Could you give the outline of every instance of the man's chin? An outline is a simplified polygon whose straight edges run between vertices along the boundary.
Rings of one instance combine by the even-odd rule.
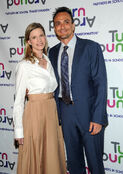
[[[60,40],[64,40],[69,38],[69,36],[58,36],[57,34],[57,38]]]

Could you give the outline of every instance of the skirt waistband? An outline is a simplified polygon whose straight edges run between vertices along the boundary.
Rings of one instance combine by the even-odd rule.
[[[29,102],[30,101],[41,100],[52,99],[54,97],[53,94],[54,93],[48,93],[44,94],[46,93],[42,93],[40,94],[29,94],[28,97]]]

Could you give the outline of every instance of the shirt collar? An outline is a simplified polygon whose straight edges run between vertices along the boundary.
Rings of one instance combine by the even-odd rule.
[[[73,48],[76,43],[76,41],[77,39],[75,35],[74,35],[67,45],[67,46],[72,48],[72,46]],[[62,49],[65,45],[62,41],[61,44]]]

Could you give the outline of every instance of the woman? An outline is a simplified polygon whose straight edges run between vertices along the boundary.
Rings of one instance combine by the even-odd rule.
[[[25,56],[23,60],[19,62],[16,68],[16,97],[14,105],[13,116],[14,126],[15,140],[18,141],[19,147],[18,161],[17,174],[66,174],[65,158],[64,151],[64,145],[62,135],[62,133],[58,124],[56,105],[53,95],[53,93],[57,86],[57,84],[51,63],[46,55],[47,53],[47,43],[46,38],[45,31],[42,25],[38,23],[31,23],[27,28],[25,34],[25,44],[26,42]],[[26,89],[28,89],[28,96],[29,100],[24,105],[25,101]]]

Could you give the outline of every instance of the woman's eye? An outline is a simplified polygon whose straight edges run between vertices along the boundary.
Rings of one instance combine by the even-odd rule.
[[[31,38],[33,39],[37,38],[35,37],[35,36]]]

